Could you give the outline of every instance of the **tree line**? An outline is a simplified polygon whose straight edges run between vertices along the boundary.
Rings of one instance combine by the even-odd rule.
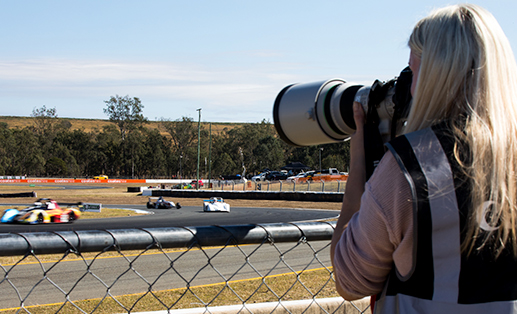
[[[148,121],[143,115],[143,106],[139,98],[121,97],[117,95],[110,98],[106,103],[105,113],[113,123],[100,129],[87,132],[82,129],[72,129],[70,121],[58,117],[56,109],[44,107],[32,110],[33,125],[22,128],[9,128],[7,123],[0,123],[0,175],[23,175],[33,177],[92,177],[103,173],[112,178],[196,178],[198,166],[198,122],[188,116],[174,120],[162,118],[159,122],[159,129],[147,127]],[[204,123],[200,125],[199,158],[199,173],[201,178],[217,178],[223,175],[234,174],[243,174],[249,178],[265,169],[278,170],[288,163],[298,161],[314,169],[323,168],[335,167],[342,171],[347,171],[349,160],[349,143],[329,144],[305,147],[291,147],[278,138],[274,126],[268,121],[264,120],[259,123],[250,123],[224,129],[216,134],[212,133],[210,124]]]

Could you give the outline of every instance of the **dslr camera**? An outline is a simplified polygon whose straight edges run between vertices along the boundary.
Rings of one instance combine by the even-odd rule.
[[[398,76],[386,82],[376,80],[370,87],[347,82],[341,79],[334,79],[312,83],[294,84],[287,86],[280,91],[274,103],[273,112],[274,125],[280,138],[287,143],[294,146],[307,146],[340,142],[349,139],[356,129],[352,108],[354,100],[361,103],[366,114],[365,135],[365,149],[367,161],[367,172],[371,172],[384,153],[384,144],[399,134],[407,117],[411,101],[410,89],[412,80],[412,72],[407,66]]]

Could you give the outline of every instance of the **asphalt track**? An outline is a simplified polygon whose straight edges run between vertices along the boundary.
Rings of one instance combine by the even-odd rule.
[[[287,222],[295,222],[317,220],[337,217],[338,211],[332,210],[277,208],[262,208],[232,207],[230,213],[220,212],[203,212],[201,203],[199,206],[185,206],[180,209],[152,209],[153,214],[138,216],[130,215],[132,211],[128,210],[128,216],[124,217],[97,219],[79,219],[72,223],[32,225],[16,224],[0,224],[0,233],[9,233],[56,231],[101,230],[145,228],[182,227],[194,226],[256,224]],[[140,210],[147,210],[145,205],[105,205],[104,207],[133,209]]]

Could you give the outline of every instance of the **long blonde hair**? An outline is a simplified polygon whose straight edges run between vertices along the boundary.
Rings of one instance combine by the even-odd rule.
[[[413,53],[420,57],[421,61],[418,79],[405,133],[425,128],[443,120],[453,121],[457,127],[454,132],[459,141],[467,142],[471,154],[468,163],[460,160],[458,150],[455,154],[472,183],[472,207],[467,224],[466,237],[461,249],[471,254],[478,244],[489,245],[498,256],[506,246],[517,256],[517,172],[516,168],[517,156],[517,67],[510,44],[496,20],[489,12],[478,6],[469,4],[461,4],[447,7],[436,11],[416,24],[409,41],[409,45]],[[487,220],[493,227],[486,233],[480,233],[480,222]]]

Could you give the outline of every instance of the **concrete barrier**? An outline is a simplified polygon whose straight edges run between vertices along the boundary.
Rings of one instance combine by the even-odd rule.
[[[241,305],[211,307],[207,308],[203,307],[199,308],[183,309],[166,311],[144,312],[139,312],[135,314],[198,314],[207,313],[220,314],[249,314],[260,314],[301,313],[308,314],[331,313],[356,314],[361,313],[367,313],[370,303],[370,298],[369,297],[351,302],[347,302],[340,298],[317,299],[316,301],[312,299],[306,300],[284,301],[280,304],[277,302],[273,302],[250,304],[246,304],[245,308]]]
[[[263,200],[286,200],[299,201],[322,202],[342,202],[344,192],[336,192],[290,191],[234,191],[214,190],[170,189],[150,189],[145,191],[144,196],[159,196],[185,198],[202,198],[207,199],[211,197],[221,197],[225,199],[240,199]]]

